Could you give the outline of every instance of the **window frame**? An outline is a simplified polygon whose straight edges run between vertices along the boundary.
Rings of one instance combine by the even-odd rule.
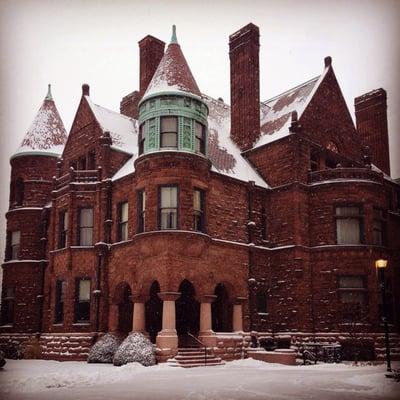
[[[146,226],[146,193],[145,189],[142,189],[137,191],[137,197],[136,195],[137,201],[137,233],[141,233],[145,232]]]
[[[339,203],[334,205],[333,210],[334,221],[335,229],[335,241],[336,245],[352,245],[356,246],[361,245],[365,243],[365,232],[364,223],[365,217],[364,208],[362,204],[356,203]],[[359,243],[338,243],[338,220],[342,219],[355,219],[359,221]],[[337,208],[359,208],[359,214],[352,216],[343,216],[337,215]]]
[[[368,311],[368,280],[366,274],[338,274],[337,277],[337,300],[340,307],[340,311],[343,319],[349,321],[362,317],[362,311]],[[350,287],[341,287],[341,278],[361,278],[362,283],[362,287],[356,287],[358,286]],[[362,293],[363,300],[362,302],[354,301],[344,301],[342,297],[344,293]],[[353,305],[353,311],[351,308]]]
[[[164,184],[158,186],[158,202],[157,206],[158,212],[158,229],[161,230],[179,230],[179,221],[180,217],[179,208],[179,199],[180,195],[179,186],[178,184]],[[176,228],[162,228],[162,213],[161,200],[162,188],[172,188],[172,187],[176,188]],[[165,208],[171,209],[171,207],[167,207]]]
[[[92,207],[85,206],[83,207],[78,208],[78,230],[77,245],[80,247],[91,247],[93,246],[94,238],[94,208]],[[86,209],[91,209],[92,211],[92,225],[90,226],[82,226],[81,223],[81,212],[84,210],[88,210]],[[84,229],[88,229],[91,228],[92,230],[92,237],[91,244],[83,244],[81,243],[82,235],[81,230]]]
[[[144,155],[145,141],[145,136],[144,132],[145,130],[146,122],[144,122],[139,126],[138,143],[138,156],[141,156],[143,153]]]
[[[206,191],[203,189],[194,186],[193,191],[193,230],[197,232],[200,232],[205,233],[206,231]],[[196,211],[195,206],[195,192],[199,192],[200,194],[200,205],[201,209]],[[196,216],[200,214],[200,228],[199,230],[196,226]]]
[[[10,260],[18,260],[20,259],[21,241],[21,231],[19,230],[15,230],[17,231],[10,231]],[[19,233],[19,239],[18,243],[13,243],[13,237],[15,233]]]
[[[160,149],[178,149],[179,141],[178,134],[179,136],[179,121],[177,116],[172,116],[167,115],[169,116],[161,116],[160,119],[160,126],[159,133],[160,141],[159,145]],[[176,123],[176,131],[163,131],[163,120],[168,118],[170,119],[174,119]],[[176,141],[176,145],[174,146],[163,146],[163,135],[165,135],[166,134],[175,134]]]
[[[383,247],[387,245],[387,215],[386,210],[382,209],[384,208],[375,207],[373,209],[373,221],[372,226],[373,240],[373,244],[377,246],[381,246]],[[376,232],[380,232],[380,240],[378,244],[376,240],[375,235]],[[375,228],[375,222],[378,221],[381,225],[380,229]],[[378,211],[382,215],[377,215]]]
[[[206,155],[206,126],[201,123],[195,120],[194,119],[194,123],[195,127],[194,129],[195,137],[195,151],[197,154],[201,154]],[[201,125],[201,136],[200,138],[197,134],[197,128],[196,130],[197,125]],[[197,146],[198,148],[198,142],[200,143],[199,148],[198,150]]]
[[[83,276],[85,277],[79,277],[75,278],[75,286],[74,309],[74,323],[76,324],[83,323],[90,324],[91,320],[91,308],[92,292],[91,294],[92,286],[92,278]],[[89,281],[89,300],[84,301],[80,300],[80,281]],[[88,319],[80,318],[83,313],[80,309],[82,304],[88,304],[88,309],[87,311],[88,315]]]
[[[119,202],[117,205],[117,242],[126,241],[129,239],[129,203],[126,199],[125,201]],[[125,206],[126,204],[127,210],[127,217],[126,221],[122,221],[123,210],[123,206]],[[126,237],[123,236],[126,235]]]
[[[54,315],[54,324],[63,324],[64,320],[64,308],[67,283],[64,279],[57,279],[56,281],[55,288],[55,292]]]

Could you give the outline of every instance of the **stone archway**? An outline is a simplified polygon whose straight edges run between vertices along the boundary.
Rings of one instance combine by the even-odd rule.
[[[226,287],[223,283],[219,283],[216,287],[214,293],[217,296],[215,301],[212,304],[212,328],[214,332],[232,332],[232,318],[233,308],[232,304],[230,300],[228,291]]]
[[[122,282],[115,288],[114,302],[117,306],[118,313],[117,324],[117,332],[123,334],[127,335],[132,329],[133,310],[132,297],[132,292],[128,283]]]
[[[160,291],[160,286],[158,281],[154,281],[150,288],[149,295],[149,299],[146,303],[145,308],[145,325],[151,341],[154,343],[156,342],[156,337],[158,333],[162,328],[162,315],[163,303],[158,294]]]
[[[183,280],[180,285],[178,291],[181,293],[179,298],[176,301],[176,329],[178,336],[184,336],[189,333],[193,335],[197,335],[199,331],[200,309],[200,304],[196,301],[195,296],[196,295],[194,287],[191,282],[187,280]]]

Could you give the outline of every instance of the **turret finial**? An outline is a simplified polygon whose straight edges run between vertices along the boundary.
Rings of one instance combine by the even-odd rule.
[[[45,100],[52,101],[53,101],[52,95],[51,92],[51,84],[48,84],[48,90],[47,94],[45,98]]]
[[[176,25],[173,25],[172,28],[172,35],[170,44],[178,44],[178,42],[176,32]]]

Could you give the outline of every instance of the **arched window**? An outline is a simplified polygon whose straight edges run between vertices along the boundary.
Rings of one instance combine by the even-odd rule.
[[[265,290],[259,290],[261,291],[257,292],[256,299],[257,313],[267,313],[267,294]]]

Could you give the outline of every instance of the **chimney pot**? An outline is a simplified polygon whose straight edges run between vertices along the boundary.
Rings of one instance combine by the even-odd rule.
[[[330,56],[328,56],[324,58],[324,63],[326,68],[330,66],[331,66],[332,62],[332,57]]]
[[[90,86],[86,83],[82,85],[82,95],[85,96],[90,96]]]

